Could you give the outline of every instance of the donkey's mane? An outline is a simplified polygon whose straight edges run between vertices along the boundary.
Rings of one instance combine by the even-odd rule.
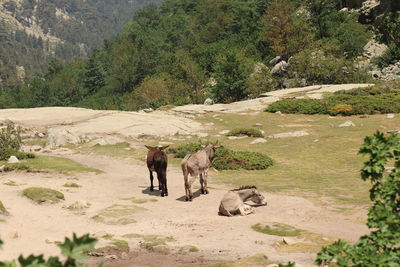
[[[246,189],[257,189],[257,187],[253,185],[251,186],[247,186],[249,185],[245,186],[242,186],[239,188],[231,190],[234,191],[238,191]]]

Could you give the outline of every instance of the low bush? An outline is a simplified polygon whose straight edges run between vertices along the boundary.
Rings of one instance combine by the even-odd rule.
[[[176,147],[172,147],[168,148],[167,153],[172,154],[177,158],[184,158],[187,154],[191,154],[196,152],[202,149],[203,144],[204,145],[211,144],[216,145],[219,143],[216,141],[197,141],[199,142],[194,142],[181,145]]]
[[[215,158],[212,165],[215,169],[220,170],[239,170],[237,169],[256,170],[266,169],[273,164],[272,159],[266,155],[257,152],[241,151],[234,151],[223,147],[216,150]],[[202,143],[193,143],[185,144],[177,147],[169,148],[168,153],[174,154],[176,158],[183,158],[187,154],[193,153],[201,149]]]
[[[61,250],[61,252],[64,257],[60,260],[58,256],[49,257],[46,261],[43,255],[31,255],[27,257],[20,255],[17,260],[9,261],[0,261],[0,266],[9,267],[15,267],[19,266],[24,267],[32,266],[43,267],[57,267],[61,266],[76,267],[86,267],[87,265],[81,262],[87,253],[93,250],[97,240],[91,237],[87,234],[77,238],[76,234],[73,234],[73,239],[65,238],[64,242],[57,245]],[[0,248],[3,243],[0,239]],[[98,266],[104,266],[103,264]]]
[[[294,114],[311,114],[348,115],[371,114],[400,113],[400,94],[395,92],[371,95],[373,94],[365,95],[359,91],[359,95],[347,94],[335,94],[324,99],[303,99],[281,100],[270,105],[266,110],[268,112],[275,112],[279,111],[283,113]],[[373,90],[372,93],[376,93]]]
[[[0,160],[5,160],[9,158],[10,156],[15,154],[20,148],[22,144],[22,139],[21,134],[22,130],[20,127],[16,127],[13,123],[8,123],[4,128],[0,129]]]
[[[61,200],[65,199],[63,194],[60,192],[52,189],[46,188],[36,187],[32,187],[24,190],[23,191],[23,195],[34,201],[38,203],[46,202],[47,201],[53,204],[53,203],[57,203]]]
[[[218,170],[236,170],[240,169],[251,170],[258,170],[267,169],[268,167],[273,165],[272,159],[266,155],[257,152],[243,151],[235,151],[223,148],[217,150],[215,158],[213,163],[213,167]]]
[[[238,128],[232,130],[225,135],[230,136],[241,136],[258,137],[263,137],[263,135],[261,131],[257,129],[251,128]]]

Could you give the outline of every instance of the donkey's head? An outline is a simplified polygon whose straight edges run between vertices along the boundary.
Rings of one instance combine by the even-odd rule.
[[[209,159],[211,163],[214,159],[215,155],[215,150],[218,148],[223,147],[219,145],[207,144],[209,145],[202,145],[203,150],[205,150],[208,158],[209,158]]]
[[[250,199],[255,203],[261,205],[267,205],[267,202],[264,196],[258,192],[258,190],[254,188],[253,190],[252,188],[252,197]]]
[[[156,152],[157,151],[162,151],[169,147],[169,145],[165,146],[153,146],[155,147],[146,145],[144,146],[150,151]]]

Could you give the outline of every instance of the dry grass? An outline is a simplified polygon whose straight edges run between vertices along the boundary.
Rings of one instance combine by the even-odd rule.
[[[91,218],[98,222],[103,223],[109,225],[125,225],[137,222],[135,219],[135,214],[141,211],[147,210],[145,208],[134,205],[125,205],[115,204],[111,206],[102,210],[96,215]]]

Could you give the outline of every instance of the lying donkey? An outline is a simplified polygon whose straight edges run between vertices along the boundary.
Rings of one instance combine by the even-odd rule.
[[[264,196],[260,194],[255,186],[243,186],[238,189],[235,189],[227,192],[223,197],[220,204],[219,209],[219,215],[232,216],[236,214],[239,214],[243,216],[254,212],[254,208],[244,203],[245,201],[250,200],[259,205],[267,205],[267,201],[266,201]]]
[[[147,166],[149,170],[150,174],[150,183],[151,181],[150,191],[154,191],[153,180],[153,171],[157,172],[157,176],[159,183],[159,190],[161,190],[161,197],[168,196],[167,182],[167,178],[166,176],[168,159],[166,154],[163,150],[169,146],[159,147],[153,147],[145,145],[145,147],[149,150],[147,156]]]

